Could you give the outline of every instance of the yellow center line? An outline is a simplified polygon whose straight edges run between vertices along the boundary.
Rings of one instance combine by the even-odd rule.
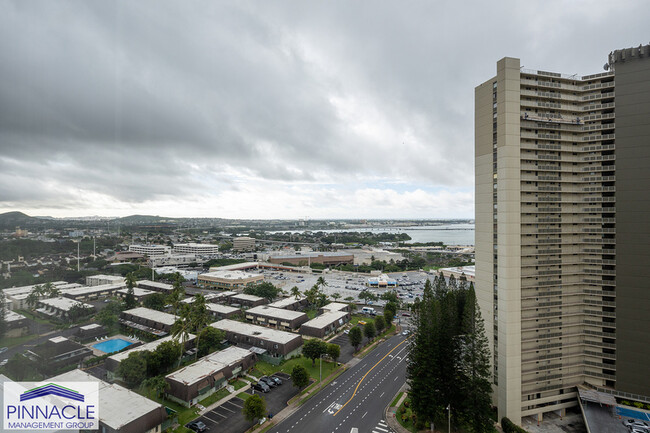
[[[337,412],[335,412],[333,416],[335,416],[354,398],[359,387],[364,380],[367,375],[379,364],[389,355],[400,346],[407,341],[409,337],[407,337],[407,338],[398,344],[376,363],[365,375],[361,378],[354,391],[353,394],[348,401],[345,402]]]

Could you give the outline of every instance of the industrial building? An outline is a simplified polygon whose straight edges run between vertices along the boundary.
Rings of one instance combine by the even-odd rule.
[[[518,424],[524,416],[535,416],[540,422],[546,412],[560,411],[577,404],[576,386],[585,384],[618,397],[650,401],[650,314],[650,298],[647,291],[650,231],[650,121],[650,44],[609,53],[604,71],[584,76],[524,69],[518,59],[506,57],[497,62],[497,74],[475,89],[476,290],[493,356],[493,380],[499,419],[505,415]]]

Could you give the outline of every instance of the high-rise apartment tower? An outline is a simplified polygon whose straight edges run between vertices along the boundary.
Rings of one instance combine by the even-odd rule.
[[[522,69],[519,59],[505,58],[497,62],[497,75],[475,89],[476,251],[476,288],[493,354],[494,389],[500,417],[507,416],[519,424],[522,417],[563,410],[576,404],[576,385],[586,384],[613,393],[630,393],[644,401],[650,392],[650,209],[650,45],[610,52],[604,72],[583,76]]]

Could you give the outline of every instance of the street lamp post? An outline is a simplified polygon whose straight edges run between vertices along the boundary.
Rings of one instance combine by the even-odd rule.
[[[449,403],[447,408],[448,414],[448,433],[450,433],[450,405]]]

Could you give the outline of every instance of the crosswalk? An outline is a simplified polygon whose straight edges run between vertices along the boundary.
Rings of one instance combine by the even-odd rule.
[[[375,433],[393,433],[393,431],[387,424],[384,420],[380,420],[377,425],[372,428],[372,432]]]

